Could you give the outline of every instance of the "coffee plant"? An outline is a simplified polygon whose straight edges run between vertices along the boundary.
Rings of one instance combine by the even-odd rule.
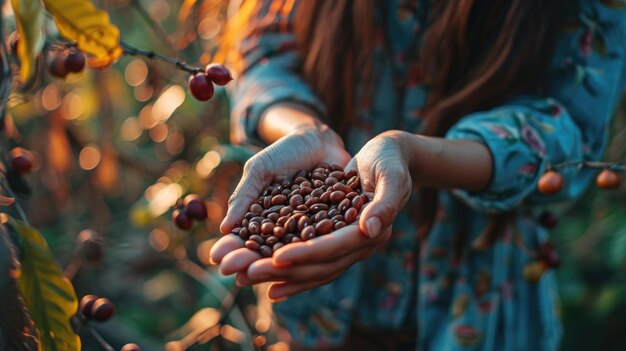
[[[220,276],[209,264],[209,251],[217,237],[230,193],[252,151],[228,144],[227,101],[222,87],[234,79],[229,70],[215,59],[217,37],[221,34],[230,11],[227,0],[92,0],[0,0],[3,10],[0,26],[0,100],[0,317],[0,350],[287,350],[288,337],[276,325],[262,287],[239,289],[232,278]],[[580,314],[581,301],[598,301],[595,312],[606,319],[625,309],[615,297],[626,292],[614,282],[623,281],[623,271],[609,268],[626,263],[624,241],[606,239],[605,233],[620,233],[623,192],[592,192],[576,207],[538,213],[541,223],[556,235],[557,247],[566,246],[569,255],[560,258],[552,245],[539,248],[537,264],[527,268],[529,279],[537,279],[547,267],[562,267],[566,320]],[[317,200],[308,204],[300,194],[278,194],[281,184],[272,184],[250,210],[250,221],[277,205],[251,228],[260,232],[248,246],[268,249],[325,234],[352,221],[368,199],[354,191],[353,175],[328,186],[325,181],[337,170],[326,164],[324,184],[318,187],[312,171],[290,187],[308,182],[312,189],[326,187]],[[559,172],[569,167],[597,170],[596,184],[601,190],[619,188],[624,166],[618,163],[574,161],[548,167],[537,186],[545,195],[558,194],[565,183]],[[606,159],[624,160],[623,147],[618,134]],[[571,339],[599,323],[571,325]],[[286,227],[290,209],[303,212]],[[609,248],[590,255],[586,249],[598,246]],[[248,236],[249,226],[242,225],[236,235]],[[616,134],[626,129],[619,118]],[[589,269],[575,271],[578,263]]]

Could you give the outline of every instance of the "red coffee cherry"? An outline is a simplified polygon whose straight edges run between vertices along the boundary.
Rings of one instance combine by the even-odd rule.
[[[209,79],[214,83],[220,86],[223,86],[233,80],[231,73],[225,66],[218,64],[211,64],[206,67],[206,74]]]
[[[608,169],[604,169],[597,175],[596,180],[596,184],[599,188],[608,190],[615,189],[619,187],[621,182],[620,175],[613,171]]]
[[[80,52],[75,51],[66,56],[64,62],[65,67],[66,71],[76,73],[80,72],[84,69],[86,64],[86,60],[84,54]]]
[[[546,194],[555,194],[559,192],[563,186],[563,177],[558,173],[554,171],[548,171],[543,174],[540,178],[538,182],[538,189],[541,193]]]
[[[91,318],[98,322],[104,322],[110,319],[114,315],[115,311],[114,305],[109,299],[105,298],[99,298],[94,301],[91,310]]]
[[[18,174],[25,174],[30,172],[33,170],[35,163],[35,158],[31,152],[21,147],[15,147],[10,152],[10,159],[11,165],[14,171]]]
[[[48,66],[48,70],[51,75],[60,78],[65,78],[69,73],[65,65],[65,54],[55,54],[50,60]]]
[[[129,344],[125,344],[120,350],[121,351],[142,351],[142,350],[137,344],[131,343],[127,343]]]
[[[86,318],[91,318],[92,316],[92,307],[94,303],[100,297],[93,295],[86,295],[81,298],[79,305],[79,310],[82,315]]]
[[[192,219],[184,210],[177,209],[173,211],[172,216],[173,220],[178,228],[179,228],[183,230],[190,230],[193,224]]]
[[[189,84],[189,90],[196,99],[200,101],[207,101],[213,97],[214,93],[214,89],[213,84],[206,74],[197,74],[194,76],[190,77]]]
[[[191,194],[186,196],[183,203],[184,203],[185,212],[193,219],[199,220],[203,220],[207,218],[207,209],[205,203],[199,196],[194,194]]]

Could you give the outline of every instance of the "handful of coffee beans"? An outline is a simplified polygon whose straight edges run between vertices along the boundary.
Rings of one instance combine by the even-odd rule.
[[[269,185],[261,195],[256,203],[252,204],[241,223],[231,232],[245,240],[245,247],[258,252],[264,257],[271,257],[273,252],[290,243],[310,240],[316,237],[330,233],[352,223],[357,219],[359,212],[370,200],[366,194],[360,192],[360,180],[355,170],[344,171],[340,166],[321,163],[311,170],[299,170],[291,181],[285,180]]]

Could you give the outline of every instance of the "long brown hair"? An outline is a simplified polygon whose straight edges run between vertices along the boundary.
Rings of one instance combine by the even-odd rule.
[[[434,1],[429,13],[427,27],[418,53],[422,81],[429,89],[428,105],[423,120],[423,134],[442,137],[450,127],[464,115],[493,107],[518,94],[538,94],[543,88],[542,76],[550,66],[558,32],[575,1],[559,0],[517,0],[501,1],[479,0],[452,0],[448,1]],[[357,117],[359,102],[355,87],[367,84],[376,74],[372,72],[374,13],[377,6],[385,6],[381,0],[300,0],[294,10],[293,30],[296,35],[296,45],[301,58],[301,74],[325,104],[327,122],[341,133]],[[425,229],[434,221],[437,193],[432,189],[421,189],[420,217],[426,222]],[[295,0],[273,0],[274,13],[287,6],[292,11]]]

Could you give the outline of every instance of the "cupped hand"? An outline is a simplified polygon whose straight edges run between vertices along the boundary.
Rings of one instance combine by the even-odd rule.
[[[229,207],[225,218],[222,222],[220,229],[223,233],[230,233],[248,211],[249,206],[256,200],[266,186],[274,180],[280,180],[292,177],[298,170],[310,168],[320,163],[337,164],[343,166],[350,160],[350,156],[345,149],[341,138],[326,126],[321,126],[317,129],[309,129],[288,135],[280,139],[248,160],[245,165],[242,177],[229,201]],[[212,248],[210,258],[216,264],[221,262],[223,257],[232,252],[231,256],[242,263],[241,268],[245,269],[249,263],[245,264],[261,257],[258,253],[243,248],[244,241],[234,235],[225,235]]]
[[[265,282],[274,282],[269,289],[268,294],[271,299],[278,300],[309,289],[326,284],[333,280],[355,263],[369,257],[378,246],[386,242],[390,236],[392,223],[400,210],[406,203],[411,193],[412,183],[408,168],[406,152],[403,147],[401,132],[386,132],[369,141],[349,163],[346,169],[357,169],[361,179],[362,191],[366,193],[373,193],[373,200],[363,209],[358,223],[345,227],[330,234],[301,243],[293,243],[277,250],[273,257],[261,259],[260,255],[244,248],[240,249],[243,241],[234,235],[224,239],[221,247],[214,251],[216,257],[221,259],[221,271],[225,274],[238,274],[237,281],[241,286]]]

